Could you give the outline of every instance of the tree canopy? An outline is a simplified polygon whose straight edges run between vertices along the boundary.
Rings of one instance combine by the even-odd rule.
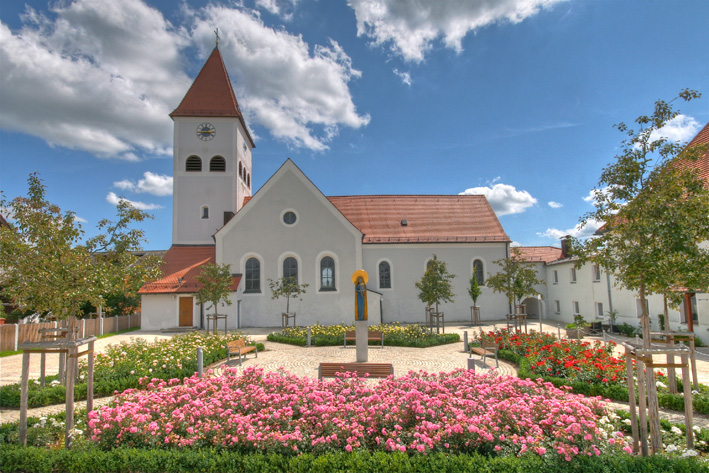
[[[501,267],[499,272],[489,277],[485,283],[485,285],[493,289],[494,292],[505,293],[511,306],[517,305],[526,297],[540,295],[534,286],[536,285],[545,284],[545,281],[538,279],[536,270],[534,268],[534,263],[530,263],[523,260],[517,248],[513,248],[512,253],[510,257],[494,261],[493,262]]]
[[[217,315],[217,307],[220,303],[229,306],[233,304],[229,297],[231,290],[231,286],[233,279],[229,264],[215,264],[209,263],[202,266],[200,273],[196,278],[202,285],[197,294],[197,301],[202,304],[211,303],[214,310],[214,314]]]
[[[477,265],[475,265],[473,269],[473,276],[470,278],[468,292],[475,306],[477,305],[477,300],[482,293],[482,289],[477,278]]]
[[[139,257],[134,253],[141,250],[141,244],[144,240],[144,232],[131,226],[152,217],[134,207],[124,200],[117,205],[117,220],[103,219],[98,224],[99,234],[83,242],[84,233],[73,211],[62,212],[58,206],[46,201],[46,189],[37,172],[28,176],[28,197],[17,197],[10,201],[0,198],[0,207],[8,210],[12,226],[0,228],[0,278],[3,294],[24,309],[46,312],[50,311],[59,318],[79,314],[81,305],[88,303],[96,307],[104,305],[106,297],[113,294],[134,294],[145,281],[157,278],[160,274],[159,266],[161,258],[150,255]]]
[[[452,290],[451,280],[456,276],[448,273],[445,262],[441,260],[434,254],[432,259],[428,262],[426,270],[421,280],[415,283],[416,288],[420,291],[418,296],[420,300],[428,305],[429,307],[435,304],[437,312],[440,302],[453,302],[455,295]]]
[[[638,293],[642,309],[642,330],[645,343],[649,343],[650,321],[645,297],[650,294],[663,294],[676,306],[682,299],[682,289],[706,290],[709,285],[709,248],[701,246],[709,240],[709,184],[700,177],[694,164],[708,149],[704,146],[687,148],[685,143],[670,140],[663,135],[663,127],[681,112],[672,108],[672,102],[679,100],[689,101],[701,97],[697,91],[684,90],[670,102],[656,101],[653,114],[640,116],[634,121],[640,128],[635,131],[623,123],[614,126],[628,137],[621,142],[621,153],[604,169],[595,190],[594,209],[581,219],[582,226],[594,220],[605,224],[600,234],[583,242],[578,240],[573,241],[573,253],[579,257],[579,265],[589,260],[597,263],[614,276],[617,284]]]

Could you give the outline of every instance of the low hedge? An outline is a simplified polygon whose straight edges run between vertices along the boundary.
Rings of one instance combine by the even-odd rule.
[[[699,459],[660,456],[642,457],[623,455],[588,457],[579,456],[569,463],[556,456],[540,457],[531,454],[520,457],[488,457],[480,455],[414,454],[359,451],[350,453],[335,452],[321,455],[304,454],[296,456],[287,456],[273,453],[245,454],[214,449],[200,450],[170,450],[123,448],[105,451],[89,447],[76,448],[72,450],[11,446],[4,446],[0,451],[0,471],[7,473],[100,473],[123,472],[146,473],[183,472],[323,472],[402,472],[497,473],[509,472],[530,473],[553,473],[561,471],[572,473],[622,472],[630,473],[654,471],[684,473],[709,473],[709,465]]]
[[[629,392],[626,384],[609,384],[578,382],[574,382],[564,378],[539,376],[531,371],[530,362],[524,357],[520,356],[509,350],[499,350],[498,357],[518,365],[518,377],[536,379],[540,378],[547,382],[553,383],[556,387],[565,386],[570,386],[573,392],[589,396],[597,396],[623,402],[629,402]],[[684,397],[678,394],[666,393],[658,393],[658,400],[659,406],[671,410],[684,411]],[[693,402],[694,413],[709,414],[709,400],[705,397],[694,397]],[[638,395],[636,391],[636,402]]]
[[[447,344],[459,342],[461,337],[457,334],[434,334],[430,337],[425,339],[412,340],[397,336],[384,336],[384,345],[388,346],[411,347],[422,348]],[[344,337],[332,335],[321,335],[311,337],[311,346],[336,346],[343,345]],[[280,333],[272,333],[267,336],[267,340],[273,342],[289,344],[300,346],[306,346],[307,342],[305,338],[287,336]],[[369,340],[368,344],[372,346],[380,346],[382,342],[375,340]],[[355,341],[348,341],[347,345],[355,345]]]
[[[28,407],[33,408],[66,403],[66,388],[62,385],[49,386],[51,382],[58,379],[57,375],[46,377],[46,384],[44,388],[30,380],[28,394]],[[94,384],[94,397],[104,397],[113,395],[115,391],[121,392],[127,389],[140,387],[139,380],[142,376],[126,374],[99,379],[95,377]],[[19,408],[21,392],[19,384],[0,386],[0,408]],[[175,378],[181,379],[192,376],[197,370],[196,355],[195,359],[183,360],[183,365],[181,369],[173,367],[162,375],[157,373],[154,377],[165,380]],[[227,357],[226,348],[221,347],[215,351],[205,350],[203,354],[203,362],[205,367]],[[75,400],[85,400],[87,396],[87,384],[84,382],[75,384]],[[257,343],[258,351],[264,351],[263,343]]]

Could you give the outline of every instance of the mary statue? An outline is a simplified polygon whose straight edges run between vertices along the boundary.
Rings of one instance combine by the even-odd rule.
[[[353,275],[353,281],[355,284],[355,320],[368,320],[367,301],[367,292],[366,283],[368,279],[368,276],[366,272],[362,270],[358,270]]]

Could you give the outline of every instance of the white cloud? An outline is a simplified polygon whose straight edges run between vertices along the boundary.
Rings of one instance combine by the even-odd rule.
[[[144,173],[144,178],[136,181],[126,179],[121,181],[114,182],[114,186],[120,189],[126,190],[137,193],[147,193],[158,196],[165,196],[172,195],[173,187],[173,177],[165,175],[154,174],[148,171]]]
[[[97,156],[136,160],[138,153],[171,154],[172,126],[167,115],[180,99],[190,82],[182,71],[179,49],[185,43],[182,32],[174,29],[163,17],[161,13],[138,0],[109,1],[105,0],[78,0],[70,3],[58,2],[51,8],[53,19],[28,8],[19,31],[13,32],[4,23],[0,23],[0,62],[4,66],[0,78],[0,128],[36,135],[51,144],[87,151]]]
[[[252,12],[211,4],[196,15],[192,36],[197,44],[211,44],[213,40],[213,25],[218,23],[223,34],[220,49],[227,66],[238,65],[232,71],[231,77],[236,87],[236,95],[249,122],[263,125],[277,138],[295,147],[302,147],[320,151],[328,148],[327,142],[336,136],[341,125],[356,128],[366,125],[370,119],[369,115],[358,115],[348,85],[349,81],[360,76],[360,72],[352,67],[351,59],[337,43],[331,40],[328,46],[316,45],[312,49],[301,37],[268,27]]]
[[[510,247],[521,247],[522,245],[522,244],[516,241],[512,241],[510,244]]]
[[[402,72],[397,69],[394,69],[393,71],[395,75],[396,75],[401,79],[403,83],[409,86],[411,86],[412,82],[411,76],[409,72]]]
[[[651,142],[659,139],[664,138],[670,141],[674,141],[685,142],[691,140],[698,132],[701,128],[701,125],[692,117],[679,114],[671,120],[667,122],[664,127],[651,133],[650,138]]]
[[[293,16],[293,11],[299,0],[256,0],[255,5],[258,8],[265,10],[274,15],[279,16],[286,21],[292,20]]]
[[[132,201],[118,196],[113,192],[109,192],[106,197],[106,201],[114,205],[118,205],[119,202],[124,201],[130,203],[134,207],[138,209],[143,211],[160,209],[164,207],[157,204],[151,204],[138,201]]]
[[[563,207],[563,204],[554,201],[550,201],[549,203],[548,201],[548,206],[555,209]]]
[[[537,199],[533,197],[526,190],[518,191],[514,186],[500,183],[487,187],[476,187],[467,189],[458,195],[485,195],[493,209],[498,216],[520,213],[537,203]]]
[[[173,26],[161,13],[140,0],[77,0],[70,2],[53,2],[49,13],[43,15],[29,8],[16,32],[0,21],[0,128],[34,135],[53,145],[86,151],[100,157],[137,161],[147,154],[172,154],[172,124],[168,115],[180,102],[193,80],[185,72],[188,50],[195,45],[202,50],[202,61],[214,44],[213,25],[219,25],[222,36],[220,47],[235,83],[237,95],[248,122],[263,125],[275,137],[297,147],[324,150],[341,126],[356,128],[368,124],[370,117],[357,113],[348,85],[349,81],[360,76],[360,72],[352,67],[350,58],[338,44],[310,45],[299,36],[264,26],[256,11],[248,10],[238,1],[232,8],[212,5],[197,11],[183,10],[183,25]],[[265,0],[258,4],[264,8],[277,8],[280,15],[289,8],[295,8],[298,0]]]
[[[581,239],[587,238],[593,235],[604,224],[596,220],[590,219],[587,224],[582,228],[580,223],[571,229],[563,230],[552,228],[548,228],[544,233],[537,233],[538,236],[549,238],[555,240],[559,240],[567,235]]]
[[[374,45],[379,46],[388,45],[393,52],[408,61],[421,62],[436,39],[442,38],[444,45],[458,52],[462,51],[461,41],[469,32],[501,22],[519,23],[525,19],[538,13],[541,8],[547,8],[563,0],[415,0],[348,0],[348,4],[355,12],[357,23],[357,35],[370,37]]]

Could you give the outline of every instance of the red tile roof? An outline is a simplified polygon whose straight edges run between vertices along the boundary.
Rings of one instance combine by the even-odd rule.
[[[375,195],[373,196],[348,196],[328,197],[331,203],[358,229],[364,234],[363,243],[419,243],[468,242],[506,242],[510,241],[485,197],[481,195]]]
[[[693,166],[698,169],[700,177],[702,177],[709,184],[709,149],[707,152],[694,163]],[[689,148],[700,145],[709,145],[709,123],[707,123],[703,129],[691,140],[687,147]]]
[[[558,260],[562,258],[562,252],[561,248],[546,246],[533,246],[531,247],[516,247],[522,259],[528,262],[540,262],[549,263]]]
[[[200,273],[202,265],[215,262],[215,246],[172,246],[163,257],[164,262],[161,268],[164,276],[159,280],[147,283],[139,290],[139,294],[182,293],[195,293],[203,286],[195,279]],[[233,292],[237,290],[241,277],[235,275],[231,288]]]
[[[229,76],[218,48],[214,49],[178,107],[169,116],[174,118],[178,116],[189,117],[236,117],[240,120],[252,147],[255,146],[247,128],[234,93]]]

